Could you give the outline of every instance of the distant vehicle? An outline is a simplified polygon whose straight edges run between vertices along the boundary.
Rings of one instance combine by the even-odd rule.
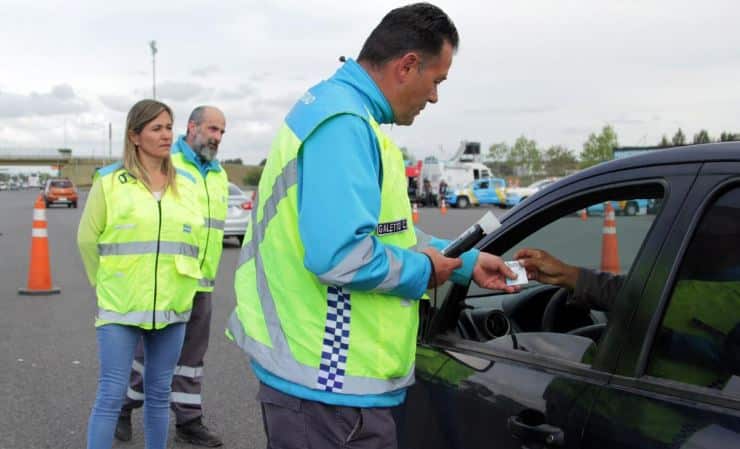
[[[229,191],[227,216],[225,221],[224,234],[224,238],[231,237],[236,237],[242,246],[243,241],[250,218],[253,205],[254,193],[251,198],[233,183],[229,183]]]
[[[36,174],[31,174],[29,175],[28,176],[28,180],[27,185],[28,183],[28,188],[39,188],[41,187],[41,183],[38,175]]]
[[[474,181],[465,187],[456,189],[448,189],[445,199],[450,206],[464,209],[471,205],[478,206],[482,204],[489,204],[503,206],[506,200],[505,193],[506,183],[504,179],[498,178],[486,178]]]
[[[524,200],[538,191],[548,186],[558,180],[560,178],[548,178],[534,182],[526,187],[508,187],[506,190],[506,206],[512,207],[517,205]]]
[[[437,205],[439,201],[440,182],[444,181],[448,189],[460,188],[467,185],[476,180],[491,177],[490,169],[480,162],[480,143],[463,141],[453,157],[445,161],[439,160],[435,157],[428,157],[417,166],[420,173],[415,173],[416,177],[412,180],[407,166],[407,174],[410,178],[409,186],[414,188],[416,199],[412,197],[410,201],[428,205]]]
[[[43,190],[43,197],[47,207],[57,204],[65,205],[69,208],[77,208],[77,203],[78,197],[77,190],[73,183],[68,178],[53,178],[47,180]]]
[[[633,200],[611,201],[612,206],[616,215],[624,215],[628,216],[645,215],[649,209],[652,209],[651,200],[645,199],[631,199]],[[588,215],[604,215],[604,202],[590,206],[586,209]]]
[[[0,191],[4,191],[9,189],[8,184],[4,182],[0,182]]]

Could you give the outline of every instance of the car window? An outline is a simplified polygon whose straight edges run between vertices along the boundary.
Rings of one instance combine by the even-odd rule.
[[[634,190],[621,197],[613,190],[590,194],[561,206],[541,211],[543,224],[524,234],[517,234],[517,227],[491,244],[496,246],[505,245],[499,252],[505,261],[512,261],[516,252],[523,248],[534,248],[543,250],[570,265],[583,268],[581,276],[585,281],[572,291],[552,285],[530,281],[517,293],[491,292],[471,285],[457,330],[464,338],[483,342],[486,346],[523,350],[582,364],[589,365],[598,349],[598,342],[608,326],[608,311],[617,297],[626,276],[629,272],[659,211],[662,185],[650,189]]]
[[[489,187],[489,185],[488,181],[483,181],[479,183],[478,188],[483,189],[485,189]]]
[[[51,187],[58,188],[69,188],[73,187],[73,185],[71,181],[65,180],[59,180],[57,181],[51,181]]]
[[[722,391],[740,398],[740,187],[735,187],[719,196],[703,216],[686,251],[663,319],[655,337],[646,372],[649,375]]]
[[[229,195],[235,196],[236,195],[241,195],[243,194],[241,190],[236,186],[232,184],[229,184]]]

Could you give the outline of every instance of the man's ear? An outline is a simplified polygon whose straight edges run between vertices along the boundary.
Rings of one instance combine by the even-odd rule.
[[[196,123],[193,121],[188,121],[187,126],[187,134],[193,136],[197,127]]]
[[[397,70],[397,74],[402,81],[406,80],[410,74],[417,70],[421,61],[421,60],[418,54],[414,52],[409,52],[400,57],[398,61]]]

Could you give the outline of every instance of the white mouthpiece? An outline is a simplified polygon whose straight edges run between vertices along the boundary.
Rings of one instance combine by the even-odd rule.
[[[481,228],[483,230],[484,234],[488,235],[499,227],[500,227],[500,223],[492,212],[488,211],[477,223]]]

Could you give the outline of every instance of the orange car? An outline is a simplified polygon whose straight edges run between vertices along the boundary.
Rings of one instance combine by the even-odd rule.
[[[43,195],[47,208],[53,204],[63,204],[69,207],[77,208],[78,193],[76,188],[70,180],[65,178],[53,178],[46,181],[44,188]]]

